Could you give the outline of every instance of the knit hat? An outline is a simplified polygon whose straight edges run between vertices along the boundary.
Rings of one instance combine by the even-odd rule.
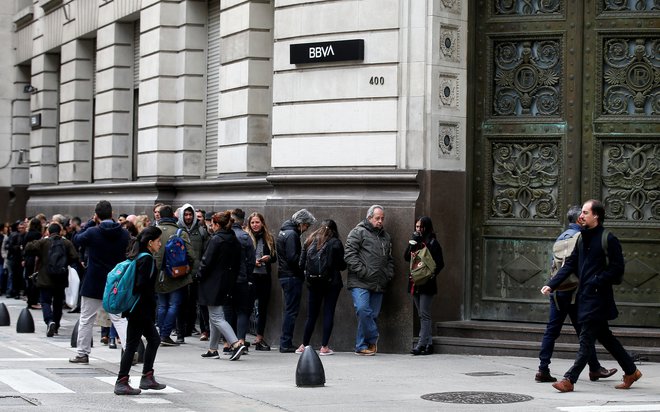
[[[311,225],[315,223],[316,219],[309,211],[305,209],[301,209],[293,214],[291,220],[296,224],[306,224]]]

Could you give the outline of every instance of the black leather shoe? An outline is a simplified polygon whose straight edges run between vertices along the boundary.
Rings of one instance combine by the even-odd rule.
[[[535,381],[538,382],[548,383],[549,382],[556,382],[557,380],[555,377],[551,376],[550,372],[548,371],[540,371],[540,370],[536,373],[535,377]]]
[[[417,356],[422,354],[422,349],[418,348],[413,348],[410,352],[413,356]]]
[[[426,345],[426,348],[425,346],[423,355],[430,355],[434,353],[434,347],[431,343],[431,345]]]
[[[597,381],[601,378],[606,378],[610,377],[615,374],[618,370],[615,368],[611,369],[607,369],[603,367],[601,367],[598,371],[594,372],[589,371],[589,377],[591,381]]]

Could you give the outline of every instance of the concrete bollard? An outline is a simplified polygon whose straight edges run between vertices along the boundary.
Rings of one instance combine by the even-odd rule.
[[[79,325],[79,320],[78,320],[75,325],[72,331],[71,337],[70,344],[72,348],[76,348],[77,346],[78,331]]]
[[[17,330],[16,328],[17,333],[34,333],[35,331],[34,321],[32,316],[28,308],[24,308],[21,312],[17,321]]]
[[[10,326],[10,316],[6,306],[4,303],[0,303],[0,326]]]
[[[311,346],[306,346],[304,352],[302,353],[297,365],[296,372],[296,386],[301,387],[313,387],[324,386],[325,382],[325,375],[323,365],[319,356]]]

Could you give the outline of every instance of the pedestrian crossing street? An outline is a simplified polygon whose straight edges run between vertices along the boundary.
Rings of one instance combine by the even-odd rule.
[[[30,369],[0,369],[0,382],[19,394],[69,394],[76,393],[76,391],[67,387],[61,382],[57,382]],[[161,395],[181,393],[181,391],[168,385],[168,387],[159,391],[147,390],[143,390],[141,395],[137,397],[125,397],[139,404],[164,404],[173,402],[161,397]],[[112,393],[116,378],[115,376],[102,376],[92,377],[86,376],[82,379],[95,379],[108,385],[108,393]],[[33,361],[32,357],[23,359],[12,358],[11,361]],[[67,358],[50,358],[47,360],[67,362]],[[140,378],[132,380],[132,385],[137,386]],[[39,359],[41,362],[45,359]]]

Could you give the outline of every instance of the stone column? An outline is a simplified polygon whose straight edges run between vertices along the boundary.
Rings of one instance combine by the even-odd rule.
[[[44,53],[32,58],[32,70],[31,85],[36,89],[31,96],[31,115],[39,124],[31,124],[30,139],[30,150],[29,181],[30,185],[57,184],[58,180],[57,175],[58,105],[60,54],[48,54]]]
[[[165,177],[178,178],[199,178],[204,172],[203,146],[205,141],[204,130],[205,119],[204,86],[206,36],[205,25],[207,17],[205,1],[160,1],[144,7],[140,15],[140,82],[138,136],[138,174],[140,178],[152,179]]]
[[[93,177],[95,181],[121,181],[132,180],[132,164],[131,160],[132,146],[132,135],[133,75],[132,71],[133,57],[133,48],[132,44],[133,28],[133,23],[112,23],[98,30],[97,34],[96,89]]]
[[[272,107],[273,7],[270,1],[247,0],[243,1],[221,2],[220,43],[221,57],[218,137],[219,146],[218,157],[218,173],[254,173],[267,172],[270,168],[270,155]]]
[[[30,85],[31,78],[29,66],[15,66],[14,95],[16,98],[12,105],[11,118],[12,124],[11,149],[12,153],[11,174],[10,180],[8,186],[27,186],[29,181],[28,167],[29,161],[30,137],[30,93],[25,90],[26,86]]]
[[[65,44],[61,49],[62,66],[61,71],[59,150],[59,183],[83,183],[91,181],[92,143],[93,135],[93,82],[94,70],[93,63],[95,48],[94,40],[86,39],[78,39]]]

